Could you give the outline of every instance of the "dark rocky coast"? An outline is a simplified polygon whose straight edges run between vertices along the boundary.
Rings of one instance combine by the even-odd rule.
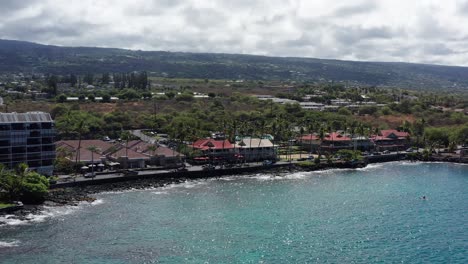
[[[116,192],[130,190],[134,189],[139,190],[164,187],[170,184],[176,184],[197,179],[205,179],[236,175],[242,176],[251,174],[253,172],[247,172],[236,174],[224,174],[220,171],[218,174],[208,173],[201,176],[193,177],[187,177],[180,173],[177,177],[168,177],[162,178],[158,177],[137,179],[92,185],[81,185],[72,187],[60,188],[52,188],[47,195],[43,204],[39,205],[25,205],[21,208],[12,212],[0,212],[0,216],[5,215],[20,220],[28,220],[31,215],[39,214],[43,210],[44,206],[50,207],[65,206],[77,206],[81,203],[93,203],[96,199],[93,195],[104,192]],[[293,172],[304,171],[312,171],[341,168],[362,168],[368,164],[362,162],[355,164],[345,163],[322,164],[312,164],[309,166],[300,166],[300,164],[292,164],[288,166],[268,168],[264,168],[256,171],[257,173],[264,172],[275,174],[279,176],[288,174]],[[444,161],[445,162],[467,163],[466,160],[443,158],[431,157],[430,162]],[[0,226],[6,224],[0,220]],[[420,162],[423,160],[412,160]]]

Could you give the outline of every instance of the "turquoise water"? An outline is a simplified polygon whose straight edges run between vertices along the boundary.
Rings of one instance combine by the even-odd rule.
[[[76,208],[47,208],[44,213],[28,223],[11,221],[9,225],[0,227],[0,263],[311,263],[468,263],[468,166],[442,163],[389,163],[376,165],[360,170],[335,170],[323,172],[295,173],[283,176],[260,174],[186,183],[153,190],[100,194],[98,201],[91,205],[82,205]],[[427,195],[426,201],[420,198]]]

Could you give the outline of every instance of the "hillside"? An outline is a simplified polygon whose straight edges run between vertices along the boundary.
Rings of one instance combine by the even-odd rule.
[[[24,72],[64,74],[74,73],[79,74],[90,72],[96,73],[113,72],[148,71],[151,75],[184,78],[237,79],[268,80],[327,81],[345,81],[365,85],[386,86],[417,89],[438,89],[443,88],[447,90],[466,92],[468,88],[468,67],[462,67],[401,63],[344,61],[306,58],[272,57],[263,56],[207,53],[194,53],[151,51],[138,51],[109,48],[79,47],[65,47],[42,45],[28,42],[7,40],[0,40],[0,73],[9,73]]]

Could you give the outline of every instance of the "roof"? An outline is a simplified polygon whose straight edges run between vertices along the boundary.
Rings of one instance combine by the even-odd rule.
[[[107,141],[99,140],[81,140],[81,145],[79,153],[79,162],[91,162],[93,158],[95,163],[100,161],[101,157],[108,156],[113,159],[117,159],[128,155],[129,159],[148,159],[152,156],[160,156],[171,157],[184,156],[178,152],[166,147],[158,146],[154,152],[148,149],[152,144],[139,140],[133,140],[128,142],[128,151],[126,151],[126,142],[116,143],[111,143]],[[68,158],[74,162],[76,159],[79,140],[64,140],[56,142],[57,149],[61,148],[69,152]],[[98,148],[93,154],[87,149],[91,146],[94,146]]]
[[[89,146],[94,146],[98,148],[100,153],[106,152],[109,148],[113,146],[113,144],[102,140],[81,140],[81,148],[84,149],[91,147]],[[56,142],[56,146],[59,147],[65,145],[69,146],[73,149],[77,149],[79,144],[79,140],[63,140]]]
[[[149,155],[137,152],[129,148],[127,149],[126,147],[122,146],[121,145],[118,149],[110,154],[108,154],[108,157],[110,157],[114,159],[118,159],[122,157],[128,157],[129,160],[135,160],[146,159],[150,159]]]
[[[202,150],[215,149],[230,149],[234,148],[233,144],[230,143],[229,140],[224,140],[204,139],[199,139],[192,144],[193,148]]]
[[[379,134],[383,137],[386,138],[407,138],[409,135],[409,133],[407,132],[395,130],[381,130]]]
[[[112,144],[106,142],[101,140],[81,140],[81,144],[79,152],[79,162],[91,162],[93,159],[95,163],[100,161],[101,156],[103,156],[105,152],[111,148]],[[79,140],[64,140],[56,142],[57,149],[62,148],[69,152],[70,156],[69,157],[70,160],[75,161],[77,157],[77,152]],[[92,153],[88,148],[92,146],[97,147],[97,150]]]
[[[152,156],[160,156],[171,157],[184,156],[184,155],[167,147],[162,146],[149,143],[139,140],[135,140],[130,142],[129,143],[129,148],[137,152]],[[157,147],[154,151],[149,149],[152,145]]]
[[[236,143],[236,148],[256,148],[260,147],[261,148],[270,147],[274,147],[273,143],[269,140],[268,139],[252,138],[245,138],[240,141],[241,142]],[[240,143],[243,142],[243,144]]]
[[[319,137],[317,135],[313,134],[307,134],[309,135],[304,135],[300,137],[299,136],[299,140],[319,140]]]
[[[19,113],[13,112],[11,113],[0,113],[0,123],[17,123],[38,122],[53,122],[53,121],[49,113],[41,112],[33,112]]]
[[[347,136],[345,136],[341,134],[336,132],[332,132],[332,133],[326,135],[324,139],[324,141],[351,141],[351,138]]]

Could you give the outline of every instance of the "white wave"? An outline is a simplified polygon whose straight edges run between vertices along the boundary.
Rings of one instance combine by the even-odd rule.
[[[104,200],[102,199],[97,199],[90,204],[92,205],[99,205],[104,203]]]
[[[151,193],[155,194],[166,194],[169,192],[159,191],[156,191]]]
[[[384,167],[385,164],[381,163],[375,163],[371,164],[368,164],[366,167],[354,169],[357,170],[361,170],[359,171],[368,170],[375,169]]]
[[[26,221],[21,220],[16,218],[16,216],[14,215],[2,215],[4,216],[0,216],[0,223],[8,225],[12,225],[13,226],[18,225],[25,224]]]
[[[234,181],[239,179],[246,178],[245,176],[226,176],[224,177],[225,176],[221,177],[215,180],[224,181]]]
[[[39,212],[36,214],[31,213],[27,215],[20,219],[15,215],[8,215],[0,216],[0,222],[4,223],[11,226],[24,225],[32,223],[38,223],[46,221],[48,219],[62,217],[83,209],[89,206],[95,206],[104,203],[103,199],[98,199],[90,203],[88,202],[81,202],[76,206],[42,206]]]
[[[411,166],[415,166],[423,164],[423,162],[418,161],[414,162],[408,161],[402,161],[397,163],[400,165]]]
[[[263,181],[282,180],[294,180],[303,179],[310,175],[309,173],[301,172],[294,172],[296,173],[286,174],[277,175],[267,174],[257,174],[253,176],[248,176],[245,178],[260,180],[258,181]]]
[[[0,241],[0,248],[13,247],[19,246],[20,242],[18,240],[14,240],[12,241],[8,241],[10,242],[4,241]]]
[[[135,192],[146,191],[155,190],[160,187],[149,187],[147,188],[131,188],[122,190],[114,191],[109,191],[99,192],[99,195],[116,194],[128,193]]]
[[[330,174],[334,174],[338,172],[350,171],[354,171],[357,169],[345,168],[336,168],[332,169],[328,169],[313,171],[310,173],[315,174],[326,174],[326,175]]]

